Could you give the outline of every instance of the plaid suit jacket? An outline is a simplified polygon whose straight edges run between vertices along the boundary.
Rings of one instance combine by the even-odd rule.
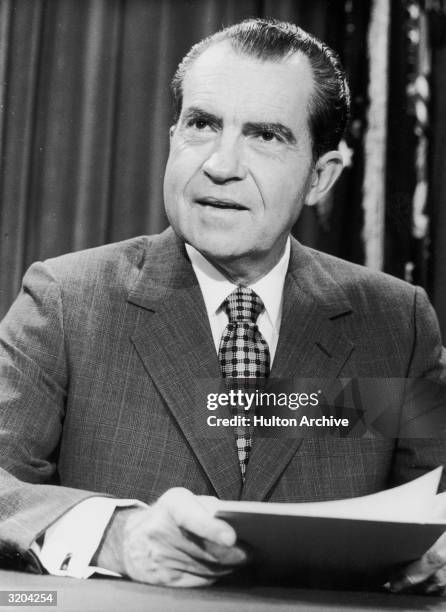
[[[415,477],[445,462],[445,443],[433,440],[256,438],[243,489],[232,430],[214,439],[205,431],[206,405],[196,401],[204,380],[220,379],[219,365],[199,285],[182,244],[170,228],[159,236],[145,236],[32,265],[24,278],[22,291],[0,327],[0,538],[4,549],[26,551],[33,540],[70,507],[96,492],[121,497],[136,497],[150,504],[171,486],[183,486],[198,494],[212,494],[221,498],[284,501],[315,501],[368,494]],[[424,291],[397,280],[304,247],[293,240],[290,263],[285,285],[281,331],[271,377],[426,377],[445,380],[446,361],[435,316]]]

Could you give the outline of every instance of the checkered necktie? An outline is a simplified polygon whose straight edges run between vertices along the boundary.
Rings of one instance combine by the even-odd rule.
[[[222,375],[230,389],[254,392],[260,380],[268,377],[270,370],[270,357],[268,345],[260,332],[256,323],[258,316],[264,309],[263,303],[259,296],[250,288],[238,287],[224,301],[222,305],[228,317],[229,322],[224,331],[221,340],[219,350],[219,358]],[[242,477],[244,479],[252,442],[250,428],[236,427],[236,442]],[[237,415],[253,416],[241,406],[233,413]]]

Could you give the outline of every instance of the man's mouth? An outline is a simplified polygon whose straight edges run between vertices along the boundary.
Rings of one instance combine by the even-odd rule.
[[[220,199],[212,197],[205,197],[201,198],[196,198],[194,201],[203,206],[209,206],[214,208],[223,209],[239,210],[241,211],[249,209],[245,206],[244,206],[238,202],[231,199]]]

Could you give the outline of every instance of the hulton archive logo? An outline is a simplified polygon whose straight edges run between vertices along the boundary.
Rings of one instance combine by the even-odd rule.
[[[195,413],[197,430],[212,436],[231,427],[255,428],[260,436],[313,437],[327,436],[360,438],[364,437],[407,438],[446,438],[446,384],[426,379],[384,378],[357,378],[319,379],[269,379],[262,388],[256,388],[256,382],[248,379],[239,381],[237,388],[227,387],[220,381],[207,379],[199,381],[196,402],[199,407]]]
[[[285,428],[294,427],[349,427],[350,423],[348,418],[321,415],[312,417],[304,414],[298,418],[293,416],[288,417],[275,414],[261,414],[272,409],[287,409],[293,411],[309,407],[318,407],[322,390],[310,392],[269,392],[257,390],[249,392],[239,389],[222,393],[210,393],[207,397],[207,409],[214,412],[220,408],[230,408],[233,413],[233,417],[212,415],[207,416],[207,426],[212,427],[264,427],[268,428],[275,427]]]

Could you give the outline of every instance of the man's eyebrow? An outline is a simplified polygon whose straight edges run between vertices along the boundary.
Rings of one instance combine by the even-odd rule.
[[[198,107],[192,106],[185,110],[184,115],[184,119],[188,121],[196,119],[203,120],[209,123],[218,127],[222,127],[223,123],[221,118]]]
[[[280,123],[249,122],[244,124],[244,132],[271,132],[279,135],[289,144],[296,144],[296,139],[291,129],[287,127]]]
[[[280,136],[289,144],[296,144],[296,139],[291,129],[280,123],[268,122],[248,122],[243,125],[243,132],[271,132]],[[199,120],[203,120],[220,128],[224,127],[222,118],[199,107],[192,106],[186,109],[184,113],[184,121]]]

